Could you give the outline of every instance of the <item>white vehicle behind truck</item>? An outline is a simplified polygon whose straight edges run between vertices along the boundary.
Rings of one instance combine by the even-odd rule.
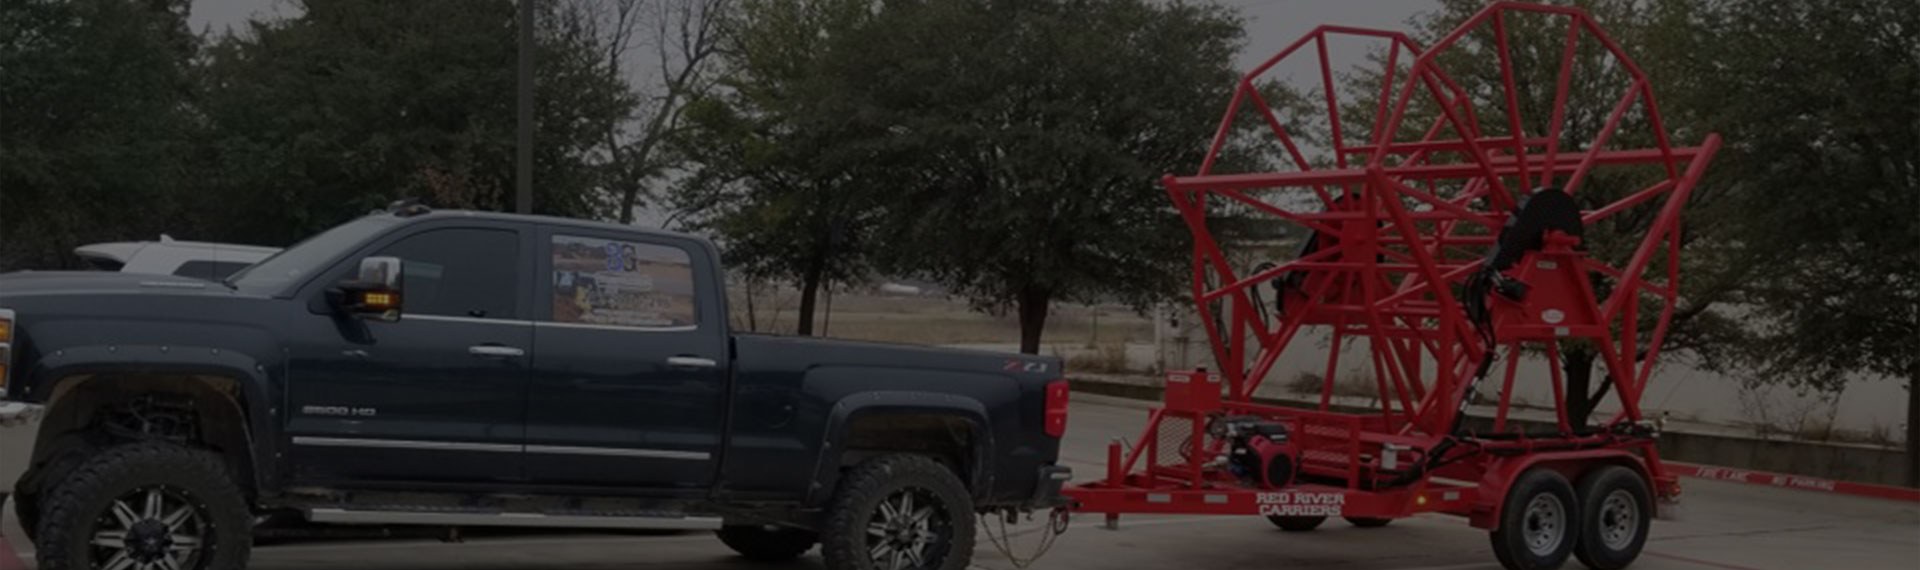
[[[90,244],[75,248],[74,253],[95,269],[133,273],[182,276],[213,281],[221,280],[237,271],[262,260],[279,251],[279,248],[237,244],[176,240],[164,234],[157,241],[113,242]]]

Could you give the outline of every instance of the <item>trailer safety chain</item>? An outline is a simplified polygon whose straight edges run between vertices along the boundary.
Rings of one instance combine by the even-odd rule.
[[[1060,535],[1065,533],[1070,522],[1070,512],[1064,507],[1057,507],[1048,514],[1046,526],[1038,530],[1042,535],[1038,544],[1030,555],[1023,557],[1013,552],[1012,543],[1013,534],[1009,532],[1007,526],[1009,519],[1017,519],[1017,515],[1009,513],[1004,516],[988,513],[981,514],[983,532],[999,552],[1005,556],[1014,568],[1024,570],[1046,554]],[[994,519],[995,525],[985,524],[988,518]],[[1032,513],[1027,513],[1028,521],[1032,521]],[[994,530],[997,525],[998,534]]]

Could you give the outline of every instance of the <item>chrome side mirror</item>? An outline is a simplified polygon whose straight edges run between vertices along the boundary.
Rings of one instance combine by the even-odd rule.
[[[400,320],[403,294],[403,263],[400,258],[388,256],[376,256],[361,259],[355,279],[339,284],[336,304],[343,312],[362,318],[391,322]]]

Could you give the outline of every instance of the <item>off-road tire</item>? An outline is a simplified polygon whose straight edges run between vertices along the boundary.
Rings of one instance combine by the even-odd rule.
[[[1637,559],[1648,537],[1652,515],[1651,493],[1646,481],[1637,471],[1616,465],[1595,468],[1582,476],[1576,487],[1583,518],[1575,555],[1586,566],[1595,570],[1616,570],[1624,568]]]
[[[89,457],[97,454],[98,448],[91,444],[81,443],[61,450],[40,469],[34,471],[32,481],[37,488],[29,492],[17,492],[12,495],[12,502],[18,523],[29,541],[37,544],[38,528],[42,512],[43,497],[51,495],[53,488]],[[17,487],[15,491],[25,491]]]
[[[191,570],[243,570],[250,554],[252,516],[241,489],[228,477],[229,470],[217,454],[166,442],[137,442],[109,448],[81,464],[43,500],[38,532],[37,559],[40,570],[78,570],[92,567],[92,541],[96,520],[108,516],[108,508],[122,495],[144,487],[161,486],[190,498],[200,509],[197,515],[206,526],[200,555],[204,561]]]
[[[793,560],[811,549],[818,541],[818,535],[810,531],[760,525],[729,525],[715,531],[720,540],[744,558],[759,562],[783,562]]]
[[[1510,488],[1501,508],[1500,519],[1495,529],[1489,533],[1492,549],[1503,566],[1509,570],[1551,570],[1561,567],[1572,553],[1581,535],[1581,511],[1572,485],[1559,473],[1548,468],[1534,467],[1521,474]],[[1542,541],[1537,548],[1530,546],[1530,538],[1558,535],[1558,541]]]
[[[1351,525],[1358,528],[1377,528],[1386,526],[1391,523],[1393,519],[1388,518],[1368,517],[1342,517]]]
[[[963,570],[968,567],[975,542],[974,505],[968,490],[953,472],[931,458],[917,455],[897,454],[868,459],[843,474],[829,508],[825,525],[819,534],[826,570],[889,570],[886,566],[877,564],[870,555],[869,525],[880,521],[882,502],[889,502],[900,493],[908,493],[936,503],[933,512],[945,514],[940,540],[931,542],[924,555],[924,564],[912,567],[921,570]]]
[[[1286,532],[1305,532],[1314,530],[1326,521],[1327,516],[1290,516],[1270,515],[1265,517],[1275,526]]]

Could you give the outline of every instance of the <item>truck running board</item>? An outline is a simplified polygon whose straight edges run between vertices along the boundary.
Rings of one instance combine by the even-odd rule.
[[[308,508],[305,518],[316,523],[363,525],[410,525],[520,527],[601,529],[700,530],[719,529],[723,524],[721,518],[677,516],[664,514],[646,515],[547,514],[543,513],[442,511],[432,510],[384,510],[328,508]]]

